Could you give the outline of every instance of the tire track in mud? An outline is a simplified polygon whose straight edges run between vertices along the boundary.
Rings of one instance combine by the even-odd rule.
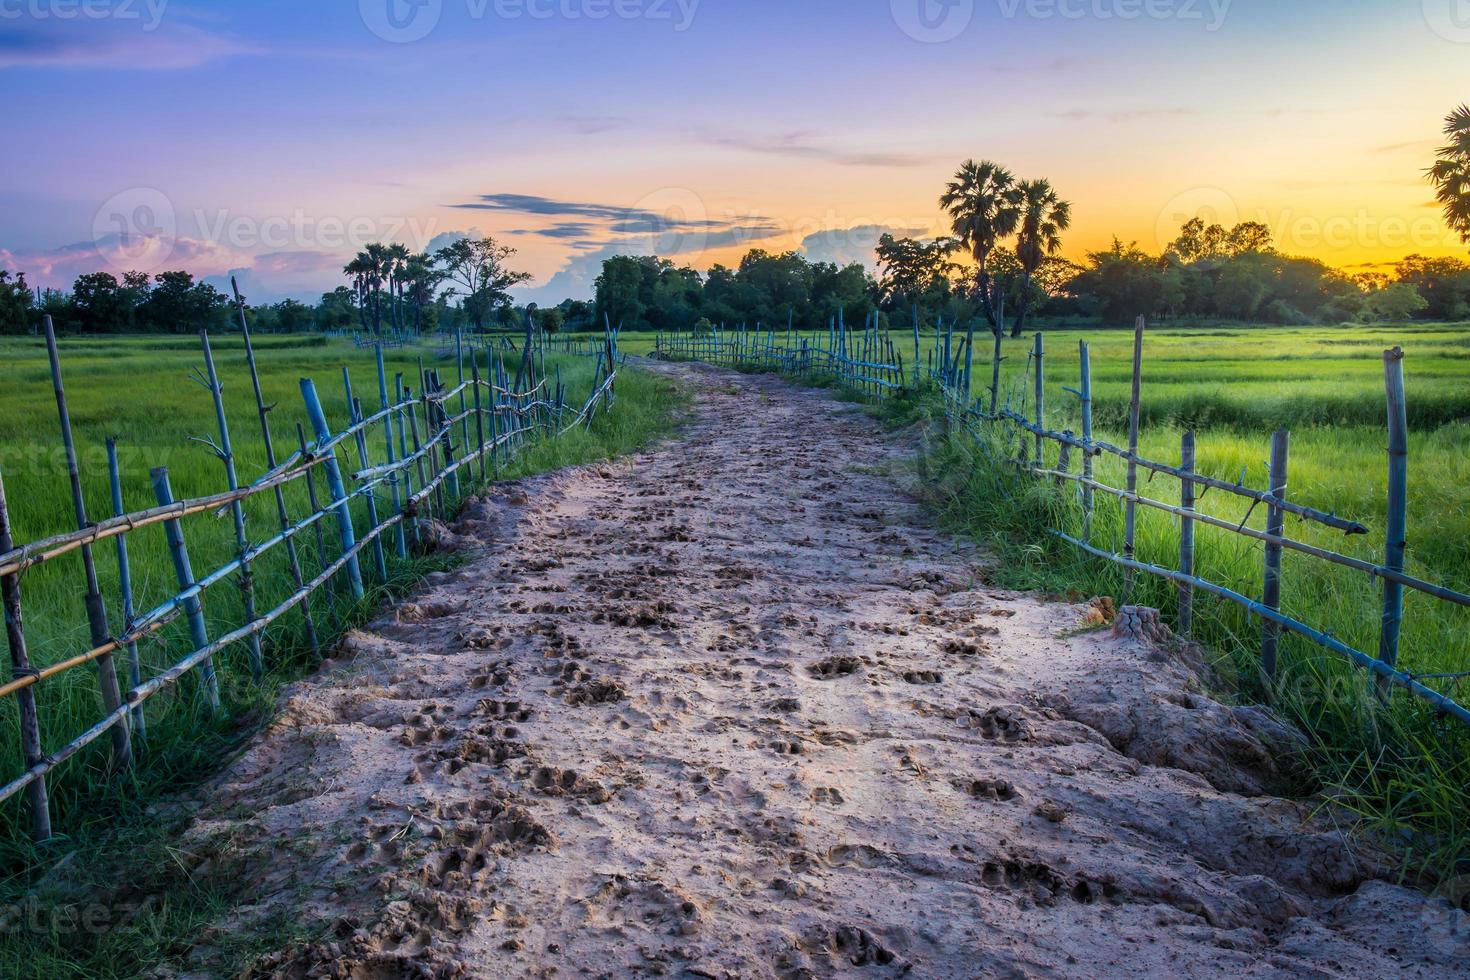
[[[1095,610],[986,588],[982,556],[932,530],[886,470],[909,450],[855,409],[813,391],[697,366],[655,365],[694,389],[696,413],[680,439],[629,460],[521,481],[474,503],[449,535],[470,559],[346,643],[330,668],[291,689],[279,719],[211,791],[184,851],[211,856],[196,872],[234,875],[254,902],[220,929],[248,930],[257,917],[293,907],[330,930],[325,941],[283,950],[256,964],[258,975],[317,977],[696,976],[700,977],[913,976],[1442,975],[1464,970],[1465,925],[1434,912],[1420,895],[1374,879],[1379,869],[1296,804],[1259,794],[1275,773],[1265,742],[1291,737],[1262,712],[1219,705],[1202,692],[1202,667],[1183,650],[1075,631]]]

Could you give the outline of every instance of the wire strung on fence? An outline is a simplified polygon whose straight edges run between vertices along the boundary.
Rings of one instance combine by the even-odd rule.
[[[226,491],[201,497],[175,500],[167,467],[154,468],[150,475],[157,507],[125,513],[115,439],[108,442],[112,516],[93,523],[86,515],[54,327],[44,318],[51,371],[79,529],[28,543],[17,543],[0,473],[0,589],[13,675],[0,694],[16,698],[24,770],[0,786],[0,801],[25,791],[33,838],[44,841],[52,834],[47,775],[105,733],[112,735],[111,768],[120,772],[133,764],[133,739],[144,739],[143,703],[197,670],[199,693],[212,711],[221,708],[215,655],[243,643],[254,675],[264,672],[270,652],[262,642],[266,629],[299,608],[311,650],[321,650],[310,599],[326,587],[346,588],[354,602],[364,598],[368,581],[388,581],[388,549],[398,558],[409,557],[409,543],[421,541],[422,521],[446,518],[468,482],[485,482],[534,439],[553,439],[613,409],[620,358],[617,333],[608,328],[597,351],[590,396],[570,406],[558,366],[549,374],[539,335],[529,326],[515,366],[514,345],[455,346],[456,380],[451,388],[421,362],[415,387],[386,372],[382,344],[374,344],[378,404],[369,410],[354,394],[348,369],[342,371],[348,426],[334,433],[314,380],[303,377],[299,387],[312,438],[298,426],[298,449],[279,462],[244,305],[236,290],[236,302],[268,470],[242,486],[218,369],[207,333],[200,333],[205,367],[197,379],[211,393],[216,434],[198,439],[219,458]],[[41,668],[33,666],[24,628],[22,579],[27,571],[74,553],[83,558],[91,648]],[[47,754],[36,687],[87,663],[96,663],[104,713],[88,729]],[[127,537],[162,526],[178,590],[152,609],[135,611]],[[191,563],[185,520],[205,514],[229,515],[235,557],[199,576]],[[189,650],[160,672],[145,678],[138,661],[137,644],[182,617],[189,626]],[[91,547],[107,540],[115,541],[125,623],[116,637],[110,631]],[[290,592],[267,611],[258,610],[252,566],[280,547],[290,569]],[[232,580],[240,596],[239,625],[211,638],[202,601],[214,586]],[[244,504],[264,494],[273,502],[277,529],[267,540],[251,543]],[[292,516],[285,490],[304,484],[311,506],[305,517]],[[321,568],[308,580],[301,545],[313,533]],[[121,690],[112,656],[127,655],[128,689]],[[337,548],[328,548],[324,525],[335,526]],[[386,455],[381,463],[372,457],[380,446]]]
[[[993,460],[992,445],[1015,447],[1001,460],[1023,473],[1058,486],[1076,485],[1080,507],[1080,535],[1053,528],[1049,533],[1086,555],[1112,562],[1125,570],[1127,592],[1137,572],[1158,577],[1178,586],[1179,631],[1190,635],[1196,591],[1232,602],[1261,621],[1260,672],[1268,686],[1276,680],[1278,639],[1283,630],[1302,637],[1368,671],[1380,700],[1397,687],[1424,701],[1442,715],[1470,726],[1470,710],[1427,681],[1459,681],[1461,674],[1417,674],[1398,668],[1405,588],[1456,606],[1470,606],[1470,595],[1406,573],[1407,423],[1402,352],[1398,347],[1384,352],[1389,468],[1384,561],[1370,562],[1285,536],[1285,515],[1353,536],[1370,533],[1364,524],[1287,499],[1289,439],[1285,429],[1273,435],[1269,487],[1263,491],[1196,472],[1196,434],[1184,432],[1178,465],[1149,459],[1139,453],[1143,356],[1146,324],[1140,316],[1135,326],[1127,448],[1094,437],[1091,361],[1086,340],[1080,343],[1079,387],[1064,390],[1078,399],[1082,435],[1046,426],[1045,335],[1037,333],[1029,355],[1029,416],[1001,397],[1001,333],[996,331],[988,400],[975,397],[972,380],[974,328],[957,335],[954,325],[937,324],[925,361],[921,361],[921,330],[916,311],[912,329],[913,360],[907,374],[899,348],[873,315],[860,334],[846,329],[840,316],[830,323],[825,341],[788,330],[782,336],[770,328],[659,332],[654,357],[698,361],[729,367],[830,378],[875,401],[930,383],[940,388],[950,429],[967,432]],[[1366,574],[1383,588],[1379,649],[1374,656],[1281,611],[1282,552],[1290,551]],[[1195,532],[1200,524],[1265,544],[1259,601],[1198,575]],[[1136,555],[1139,507],[1168,514],[1179,521],[1179,568],[1141,561]],[[1094,538],[1094,516],[1097,494],[1118,499],[1125,508],[1121,549],[1102,548]],[[1246,519],[1237,523],[1198,510],[1198,502],[1210,490],[1248,501]],[[1138,485],[1140,471],[1178,479],[1182,493],[1178,505],[1143,496]],[[1099,481],[1094,464],[1105,455],[1126,464],[1126,488]],[[1249,527],[1249,519],[1261,507],[1267,512],[1264,531]],[[1080,459],[1080,473],[1071,471],[1074,454]]]

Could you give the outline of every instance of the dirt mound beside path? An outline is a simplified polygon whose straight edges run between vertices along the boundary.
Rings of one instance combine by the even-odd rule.
[[[256,903],[220,929],[249,929],[257,917],[295,907],[332,928],[326,942],[283,950],[257,965],[259,973],[299,977],[692,976],[696,977],[917,976],[1442,976],[1466,973],[1466,922],[1415,893],[1392,886],[1301,806],[1259,794],[1272,778],[1271,741],[1290,737],[1265,715],[1212,702],[1186,660],[1154,646],[1076,630],[1090,610],[986,588],[980,556],[933,531],[886,471],[906,451],[854,408],[769,378],[665,364],[697,392],[696,416],[679,440],[631,460],[524,481],[474,505],[454,531],[470,560],[347,642],[334,665],[292,689],[280,719],[212,789],[183,851],[208,856],[195,874],[232,874]],[[194,957],[209,970],[209,936]]]

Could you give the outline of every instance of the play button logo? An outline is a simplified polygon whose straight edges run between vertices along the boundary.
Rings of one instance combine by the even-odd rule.
[[[917,41],[925,43],[940,43],[952,40],[964,32],[973,19],[975,11],[975,0],[890,0],[891,12],[895,22],[905,34]]]
[[[1425,20],[1433,31],[1444,39],[1457,43],[1470,43],[1470,0],[1423,0],[1423,8]]]
[[[364,23],[373,34],[386,41],[393,43],[409,43],[423,39],[436,28],[442,14],[443,0],[359,0],[360,15]]]

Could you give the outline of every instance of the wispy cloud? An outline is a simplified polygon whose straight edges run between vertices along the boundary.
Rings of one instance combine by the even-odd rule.
[[[887,225],[867,224],[844,229],[829,229],[806,236],[801,242],[801,250],[812,261],[833,263],[841,267],[856,263],[868,268],[876,263],[876,249],[879,238],[884,234],[891,234],[897,237],[912,237],[926,234],[926,228],[906,228]]]
[[[146,21],[137,22],[124,20],[58,24],[46,21],[17,25],[8,22],[0,36],[0,68],[49,68],[173,70],[194,68],[230,57],[261,53],[258,47],[188,25],[167,23],[155,30],[145,29]]]
[[[815,134],[799,131],[770,135],[732,135],[706,134],[700,140],[711,145],[756,154],[806,159],[847,166],[881,168],[902,168],[918,166],[929,162],[926,158],[916,155],[877,151],[854,150],[827,144],[819,140]]]

